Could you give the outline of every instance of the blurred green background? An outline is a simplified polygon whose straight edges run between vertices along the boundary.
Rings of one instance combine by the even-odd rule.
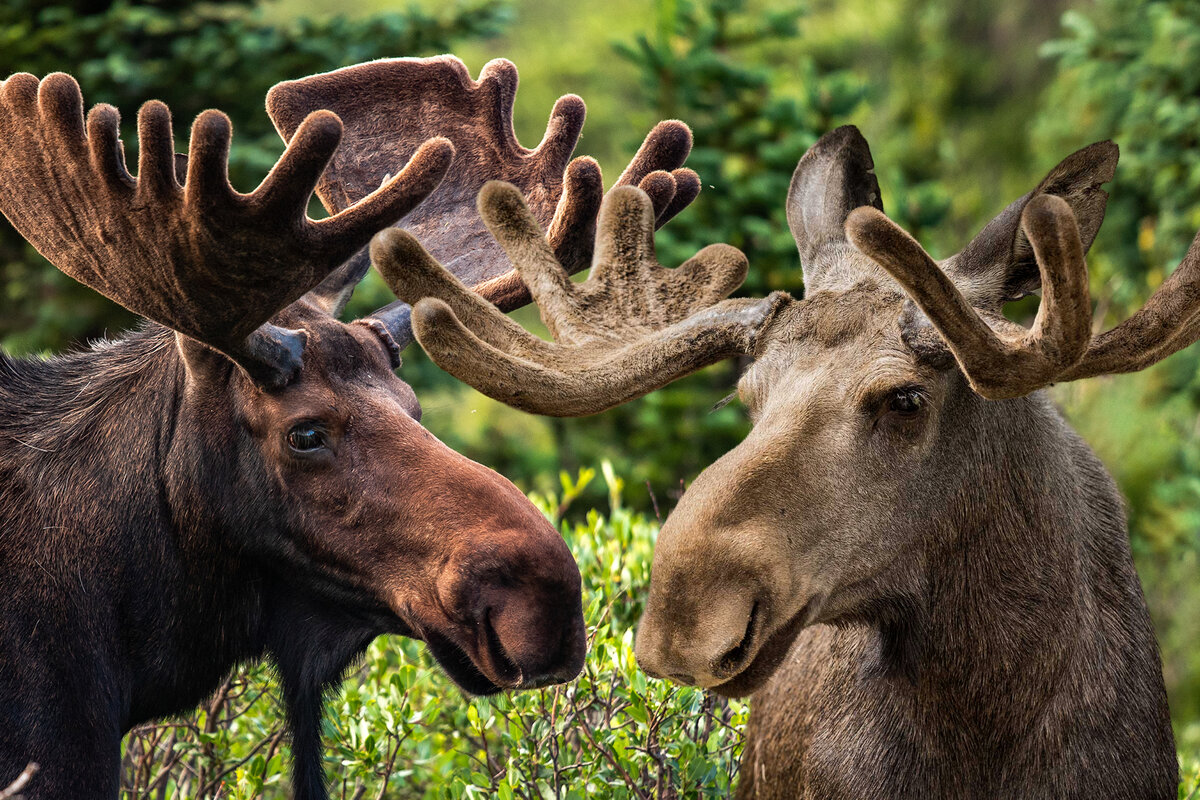
[[[283,148],[262,108],[266,90],[277,81],[378,57],[455,52],[476,72],[494,56],[514,60],[523,78],[516,109],[517,136],[528,146],[539,141],[553,100],[572,91],[588,102],[589,116],[578,153],[596,155],[611,183],[655,120],[677,116],[693,126],[697,145],[689,162],[705,183],[700,199],[658,236],[662,262],[673,266],[707,243],[724,240],[745,250],[753,265],[744,293],[802,289],[799,265],[784,219],[783,203],[792,168],[809,144],[834,125],[855,122],[871,141],[886,208],[938,257],[952,253],[1008,202],[1028,190],[1061,158],[1092,141],[1113,137],[1123,150],[1106,222],[1089,258],[1098,320],[1108,327],[1135,310],[1178,262],[1200,225],[1200,2],[1135,0],[997,0],[969,3],[906,0],[815,0],[783,3],[754,0],[608,0],[598,4],[547,0],[428,0],[404,7],[382,0],[337,5],[309,0],[183,2],[9,0],[0,9],[0,73],[66,71],[78,76],[88,102],[111,102],[124,112],[126,143],[133,147],[132,118],[140,102],[157,97],[171,105],[179,133],[205,107],[223,108],[235,121],[233,180],[244,191],[257,184]],[[1056,399],[1115,475],[1128,501],[1134,549],[1160,639],[1180,749],[1200,753],[1200,349],[1194,347],[1141,374],[1057,387]],[[625,504],[665,516],[684,485],[743,436],[749,425],[736,402],[713,411],[743,365],[725,363],[613,412],[581,420],[548,420],[510,411],[455,383],[410,347],[400,374],[418,389],[429,428],[457,449],[503,472],[527,490],[553,491],[560,475],[609,460],[626,483]],[[0,344],[17,354],[55,351],[135,324],[129,315],[53,270],[0,219]],[[366,311],[390,299],[374,276],[358,290],[350,314]],[[576,502],[581,506],[604,503],[604,488],[592,486]]]

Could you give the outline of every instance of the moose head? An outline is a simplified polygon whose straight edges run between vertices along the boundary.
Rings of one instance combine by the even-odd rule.
[[[650,591],[635,647],[647,673],[737,696],[760,691],[793,652],[791,665],[755,706],[743,769],[742,797],[792,797],[805,785],[823,796],[877,796],[878,786],[928,787],[934,794],[1042,796],[1052,785],[1171,786],[1175,760],[1156,646],[1130,555],[1120,500],[1112,481],[1037,390],[1056,382],[1142,369],[1200,338],[1200,240],[1143,309],[1113,330],[1093,337],[1085,255],[1101,224],[1118,149],[1106,141],[1075,152],[983,229],[961,252],[939,263],[885,216],[868,146],[856,129],[846,126],[823,137],[802,158],[791,181],[786,213],[803,265],[805,296],[717,302],[742,279],[740,254],[711,249],[673,272],[653,264],[649,202],[630,193],[611,194],[600,213],[600,241],[589,283],[567,283],[533,228],[498,219],[493,229],[525,277],[557,344],[535,341],[463,290],[445,292],[412,242],[390,235],[396,262],[379,261],[399,295],[415,303],[414,326],[422,346],[448,371],[510,405],[552,415],[594,414],[720,358],[742,353],[754,359],[737,388],[754,424],[746,439],[697,477],[665,522],[656,545]],[[1041,289],[1040,311],[1028,330],[1002,316],[1004,304]],[[1132,752],[1144,753],[1139,770],[1102,770],[1071,779],[1081,763],[1120,763]],[[985,752],[995,744],[1009,758],[1029,757],[1029,770],[1000,770]],[[607,233],[606,221],[640,216],[639,237]],[[1075,723],[1085,710],[1112,728],[1083,731]],[[965,744],[961,755],[930,762],[924,755]],[[1102,665],[1119,661],[1128,667],[1106,676]]]
[[[90,796],[108,789],[120,734],[134,723],[194,706],[238,662],[268,654],[278,664],[293,729],[297,797],[324,797],[319,745],[321,695],[377,634],[391,632],[420,638],[454,681],[470,693],[485,694],[570,680],[582,667],[585,645],[579,573],[561,536],[510,481],[448,449],[421,426],[414,391],[393,373],[409,336],[408,307],[398,302],[346,324],[337,318],[368,266],[364,247],[375,232],[402,219],[447,258],[480,297],[512,307],[528,296],[497,249],[480,243],[473,198],[486,179],[501,178],[521,186],[552,233],[558,255],[577,269],[588,262],[602,187],[600,169],[590,157],[570,160],[585,117],[582,101],[572,95],[556,104],[545,139],[534,151],[518,145],[510,122],[518,75],[510,62],[494,61],[473,81],[460,61],[448,56],[375,62],[276,86],[267,103],[288,147],[263,183],[249,195],[236,192],[226,176],[232,125],[220,111],[206,111],[194,122],[187,156],[176,156],[169,110],[153,101],[139,111],[137,176],[127,171],[116,109],[99,104],[85,116],[80,86],[68,75],[13,75],[0,86],[0,211],[54,266],[153,323],[128,338],[49,363],[2,360],[0,378],[6,435],[0,438],[0,563],[22,565],[1,607],[0,652],[17,667],[0,678],[0,775],[34,760],[42,764],[34,797]],[[700,181],[682,166],[691,134],[681,122],[659,124],[618,183],[644,186],[664,222],[696,196]],[[65,649],[88,654],[91,679],[56,683]],[[306,216],[314,187],[333,216],[316,221]],[[85,707],[108,709],[84,725],[71,715]],[[37,529],[44,535],[18,540],[16,531]]]
[[[912,658],[926,612],[931,575],[951,539],[982,516],[999,517],[1046,500],[1020,484],[1030,476],[1065,469],[1071,448],[1042,429],[1063,425],[1034,392],[1053,383],[1140,369],[1196,340],[1192,291],[1200,248],[1194,245],[1183,264],[1140,312],[1110,332],[1093,338],[1085,254],[1099,230],[1119,151],[1111,142],[1096,143],[1064,159],[1036,188],[1007,207],[959,253],[939,263],[884,215],[869,149],[857,130],[846,126],[823,137],[800,161],[788,192],[787,216],[804,268],[805,300],[791,302],[760,334],[753,361],[737,389],[755,427],[743,442],[699,475],[665,524],[656,549],[650,598],[639,632],[638,656],[647,671],[735,695],[753,693],[773,674],[801,630],[816,623],[866,623],[882,629],[902,659]],[[1003,317],[1003,305],[1040,289],[1042,302],[1029,330]],[[988,440],[1017,441],[1024,437],[1044,439],[996,464]],[[702,607],[692,598],[723,597],[718,607]]]

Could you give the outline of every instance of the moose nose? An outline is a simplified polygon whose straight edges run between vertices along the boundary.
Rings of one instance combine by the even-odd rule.
[[[580,587],[576,580],[544,580],[485,583],[479,590],[479,609],[472,615],[480,620],[487,656],[491,657],[498,675],[515,672],[513,685],[522,688],[533,688],[566,681],[575,677],[582,668],[586,646]]]
[[[721,611],[713,609],[700,618],[689,618],[676,614],[668,614],[651,601],[639,627],[635,647],[635,655],[642,670],[652,677],[665,677],[682,684],[709,687],[725,682],[743,670],[754,655],[761,622],[760,604],[757,600],[741,603],[735,595]]]
[[[510,688],[532,688],[573,679],[582,668],[586,647],[580,576],[576,565],[560,535],[538,514],[546,530],[524,528],[520,537],[509,537],[506,547],[474,548],[457,565],[447,567],[438,582],[438,597],[449,616],[474,629],[480,666],[493,681]]]
[[[711,672],[714,677],[720,680],[726,680],[736,675],[745,667],[756,641],[758,630],[759,612],[761,605],[759,601],[755,601],[752,605],[744,633],[740,640],[712,661]]]

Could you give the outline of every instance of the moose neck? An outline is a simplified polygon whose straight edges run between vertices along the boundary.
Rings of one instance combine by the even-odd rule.
[[[5,359],[0,366],[0,496],[0,564],[20,553],[23,560],[35,560],[44,568],[31,574],[30,596],[42,596],[58,622],[29,620],[33,651],[21,651],[27,663],[39,663],[40,647],[68,640],[95,654],[96,669],[105,672],[107,689],[123,700],[122,729],[149,717],[184,709],[203,697],[238,660],[257,655],[252,628],[262,625],[261,581],[251,579],[251,568],[239,562],[228,538],[238,533],[213,511],[229,497],[212,497],[219,487],[207,478],[233,457],[227,448],[207,448],[203,460],[195,452],[206,432],[180,422],[186,374],[171,332],[152,326],[120,340],[97,346],[89,351],[46,361]],[[83,627],[97,614],[131,635],[120,649]],[[11,627],[14,638],[0,645],[9,650],[21,633]]]
[[[971,395],[963,399],[971,424],[952,427],[966,453],[957,479],[943,475],[944,485],[958,485],[924,556],[925,583],[917,625],[891,631],[884,625],[881,653],[909,657],[915,664],[912,687],[920,701],[979,728],[984,739],[1008,731],[1018,739],[1036,729],[1035,719],[1068,725],[1085,709],[1115,703],[1108,711],[1119,716],[1115,698],[1155,720],[1156,705],[1166,709],[1158,650],[1130,552],[1123,508],[1116,486],[1096,457],[1042,396],[994,404]]]

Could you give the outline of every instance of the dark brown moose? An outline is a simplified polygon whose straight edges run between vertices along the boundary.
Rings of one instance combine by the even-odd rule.
[[[634,254],[638,269],[607,269],[599,248],[590,283],[568,283],[526,215],[521,234],[498,233],[529,285],[558,343],[534,341],[463,288],[440,292],[412,238],[388,232],[376,240],[381,268],[414,310],[416,336],[438,364],[500,400],[541,414],[578,415],[606,409],[720,357],[741,353],[755,359],[737,387],[755,425],[746,440],[696,478],[662,528],[635,652],[646,672],[728,695],[754,694],[738,793],[744,798],[1174,798],[1178,771],[1158,649],[1133,563],[1121,498],[1105,469],[1039,390],[1052,383],[1141,369],[1200,339],[1200,240],[1143,309],[1113,330],[1093,337],[1085,253],[1099,230],[1119,152],[1110,141],[1089,146],[1061,162],[1034,190],[1009,206],[957,255],[938,263],[884,216],[870,149],[856,129],[846,126],[820,139],[798,163],[787,201],[787,214],[803,267],[806,297],[716,302],[735,285],[732,254],[666,271],[653,264],[651,213],[646,199],[613,191],[600,215],[641,217],[641,237],[614,238],[608,251]],[[1005,303],[1041,289],[1041,305],[1031,329],[1009,322],[1001,313]]]
[[[421,427],[415,394],[393,371],[409,335],[407,307],[398,303],[346,325],[336,319],[367,264],[359,252],[375,232],[402,219],[457,259],[455,269],[488,298],[520,302],[509,264],[472,244],[475,193],[492,176],[514,181],[533,197],[540,218],[558,232],[562,253],[586,264],[602,189],[595,161],[570,158],[584,120],[582,100],[563,97],[538,150],[517,145],[510,122],[517,75],[509,62],[492,62],[474,82],[457,58],[378,62],[276,87],[269,105],[289,147],[261,185],[246,196],[231,188],[225,170],[232,129],[224,114],[208,110],[194,122],[188,156],[175,156],[169,110],[151,101],[138,114],[139,160],[136,179],[126,169],[116,109],[100,104],[84,117],[80,88],[68,75],[13,75],[0,86],[0,211],[54,266],[153,322],[124,337],[51,359],[0,359],[0,785],[38,763],[26,797],[58,800],[117,796],[122,735],[135,724],[192,708],[238,664],[267,657],[278,669],[293,739],[295,797],[325,798],[320,751],[322,697],[375,636],[394,632],[422,639],[455,682],[472,694],[533,687],[571,679],[582,666],[585,644],[578,571],[560,535],[509,481],[450,450]],[[620,182],[640,184],[655,196],[663,222],[695,196],[700,182],[681,165],[690,148],[690,131],[670,121],[656,128]],[[314,185],[334,216],[314,222],[305,213]]]

